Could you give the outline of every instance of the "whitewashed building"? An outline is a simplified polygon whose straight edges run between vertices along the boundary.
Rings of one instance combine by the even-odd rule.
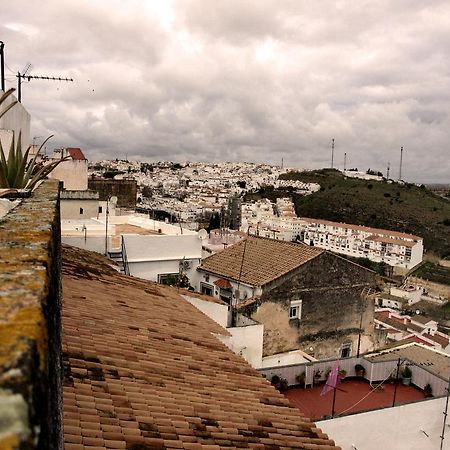
[[[376,262],[381,262],[406,269],[411,269],[421,262],[423,258],[423,238],[414,235],[394,231],[316,219],[302,218],[303,225],[300,240],[308,244],[353,257],[364,257]]]

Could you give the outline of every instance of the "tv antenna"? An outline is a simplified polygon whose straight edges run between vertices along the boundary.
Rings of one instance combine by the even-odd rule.
[[[73,78],[58,77],[46,76],[42,76],[28,75],[32,68],[32,64],[28,63],[22,71],[17,73],[16,77],[18,80],[17,85],[18,101],[21,102],[22,95],[21,88],[22,82],[25,80],[29,82],[33,79],[36,79],[52,81],[60,81],[73,82]]]
[[[335,142],[334,138],[332,138],[331,149],[331,167],[333,170],[334,166],[334,154]]]

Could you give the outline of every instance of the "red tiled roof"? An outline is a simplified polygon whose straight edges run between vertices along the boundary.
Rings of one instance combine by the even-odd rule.
[[[179,296],[174,289],[119,274],[99,255],[65,246],[63,258],[63,312],[64,414],[64,438],[66,450],[119,448],[128,449],[193,449],[246,448],[263,449],[288,448],[325,450],[336,448],[332,442],[239,356],[230,351],[214,334],[227,334],[225,330]]]
[[[220,279],[214,282],[213,284],[220,288],[225,289],[232,289],[232,286],[230,282],[229,281],[222,278],[220,278]]]
[[[234,245],[205,259],[199,269],[231,279],[238,280],[246,284],[258,286],[262,286],[306,263],[324,252],[323,249],[302,244],[250,236]]]
[[[86,160],[86,158],[80,148],[68,148],[66,149],[68,153],[72,158],[74,160]]]

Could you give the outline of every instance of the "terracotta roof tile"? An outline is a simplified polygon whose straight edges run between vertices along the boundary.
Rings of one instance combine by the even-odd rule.
[[[205,259],[199,269],[232,279],[239,280],[243,283],[258,286],[262,286],[306,263],[321,254],[325,250],[307,245],[250,236],[228,248]]]
[[[231,352],[215,335],[228,333],[185,300],[173,289],[118,274],[102,258],[80,250],[65,248],[63,271],[63,331],[65,450],[142,448],[169,449],[270,448],[304,448],[314,444],[316,449],[336,448],[332,442],[240,357]]]

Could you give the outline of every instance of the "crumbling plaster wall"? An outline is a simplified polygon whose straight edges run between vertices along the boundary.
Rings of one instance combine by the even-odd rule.
[[[60,247],[59,185],[57,181],[45,181],[31,196],[0,220],[0,448],[4,450],[21,449],[62,449],[62,377],[60,318],[61,297],[60,270]]]
[[[278,279],[264,288],[261,298],[256,302],[241,310],[241,312],[264,324],[264,356],[299,348],[312,354],[317,358],[323,358],[339,356],[342,343],[352,343],[352,355],[356,354],[357,348],[359,326],[362,312],[362,325],[361,352],[372,349],[375,343],[374,332],[374,304],[372,300],[363,300],[360,295],[365,286],[376,287],[376,274],[329,252],[325,252],[297,269]],[[301,320],[289,319],[289,310],[290,300],[302,299],[302,309]]]

